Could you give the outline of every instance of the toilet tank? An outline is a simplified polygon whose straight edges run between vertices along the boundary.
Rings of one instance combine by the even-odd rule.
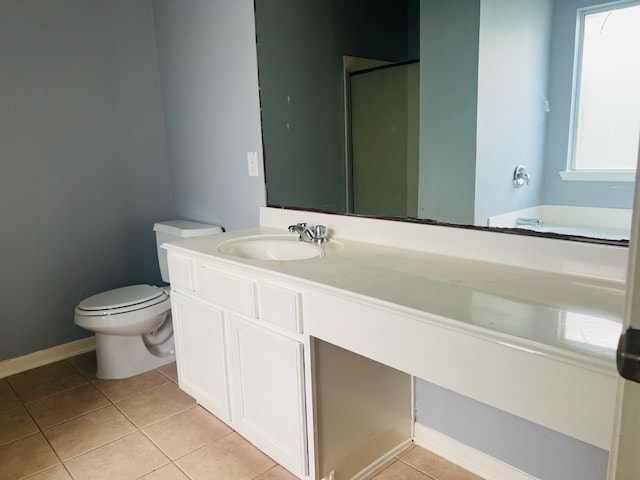
[[[167,250],[160,248],[163,243],[184,239],[216,234],[223,232],[220,226],[184,220],[172,220],[155,223],[153,229],[156,236],[156,241],[158,258],[161,274],[163,281],[170,283],[169,278],[167,260]]]

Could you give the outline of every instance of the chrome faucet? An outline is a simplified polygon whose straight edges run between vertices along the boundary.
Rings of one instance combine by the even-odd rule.
[[[289,232],[294,232],[299,234],[300,240],[316,244],[322,244],[328,242],[327,233],[327,227],[323,225],[317,225],[312,229],[306,225],[308,223],[299,223],[294,225],[290,225],[288,228]]]
[[[524,185],[530,185],[531,181],[531,176],[528,172],[525,166],[521,165],[517,165],[514,171],[513,176],[513,182],[516,188],[520,188]]]

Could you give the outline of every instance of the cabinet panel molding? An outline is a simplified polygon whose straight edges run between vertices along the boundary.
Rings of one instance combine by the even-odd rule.
[[[301,296],[299,292],[282,286],[273,284],[269,282],[263,282],[259,288],[260,319],[266,322],[296,333],[302,333],[303,329],[301,311]]]
[[[171,288],[175,290],[179,290],[189,292],[195,292],[195,276],[194,272],[195,268],[194,263],[192,259],[171,253],[167,257],[170,278]]]
[[[230,314],[228,321],[228,339],[230,363],[233,425],[239,431],[284,466],[301,475],[306,475],[308,467],[307,455],[303,347],[301,343],[270,331]]]
[[[190,299],[176,292],[172,293],[172,312],[174,324],[178,378],[180,388],[195,398],[197,402],[224,421],[231,421],[229,400],[225,343],[225,329],[222,311]]]
[[[197,271],[198,289],[198,296],[203,299],[223,307],[252,318],[257,318],[256,297],[256,286],[254,281],[246,278],[218,270],[206,265],[202,265]]]

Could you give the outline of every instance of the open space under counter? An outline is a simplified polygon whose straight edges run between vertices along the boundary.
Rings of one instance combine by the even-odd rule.
[[[286,224],[279,228],[269,226],[172,243],[168,249],[175,254],[195,255],[204,262],[212,262],[250,280],[254,274],[278,285],[293,286],[301,297],[301,335],[308,341],[317,339],[399,371],[427,381],[603,449],[610,449],[616,398],[615,345],[621,329],[625,287],[621,279],[625,253],[615,247],[607,249],[603,263],[617,273],[613,275],[585,274],[584,259],[568,259],[582,271],[547,271],[472,258],[467,254],[455,257],[432,248],[436,252],[356,241],[336,235],[333,240],[342,248],[324,257],[298,261],[261,261],[219,254],[218,247],[224,241],[244,236],[286,232]],[[310,386],[314,407],[326,402]],[[294,212],[297,219],[306,220],[307,213]],[[322,440],[315,439],[317,449],[322,447]]]

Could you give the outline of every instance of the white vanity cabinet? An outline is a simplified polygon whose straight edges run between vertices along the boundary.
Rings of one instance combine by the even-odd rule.
[[[194,397],[198,403],[220,418],[279,463],[304,479],[308,473],[304,360],[300,295],[285,284],[273,282],[267,277],[197,256],[169,251],[169,265],[172,282],[172,305],[176,343],[176,356],[180,388]]]
[[[482,232],[450,231],[445,228],[305,212],[305,220],[317,224],[333,224],[336,248],[321,258],[304,261],[268,261],[225,254],[221,248],[224,243],[282,234],[282,226],[299,222],[299,212],[268,208],[258,228],[168,243],[179,381],[182,389],[302,480],[364,478],[413,441],[455,461],[472,454],[462,466],[489,478],[512,478],[510,469],[503,477],[492,474],[493,464],[502,472],[503,462],[497,460],[485,471],[486,459],[415,420],[414,378],[420,379],[590,445],[607,450],[613,434],[617,378],[612,347],[584,343],[569,336],[568,328],[597,325],[606,331],[622,317],[626,252],[613,247],[594,251],[582,244],[544,243],[545,255],[534,255],[541,268],[533,270],[527,255],[513,255],[511,236]],[[465,255],[464,245],[474,244],[482,254]],[[372,235],[382,243],[363,243]]]

